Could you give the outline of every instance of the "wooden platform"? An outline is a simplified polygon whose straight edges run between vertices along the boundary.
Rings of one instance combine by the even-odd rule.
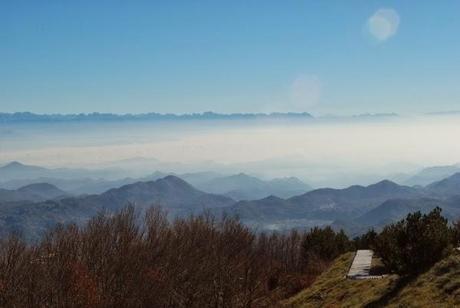
[[[370,272],[373,254],[373,250],[357,250],[351,266],[347,275],[347,278],[354,279],[373,279],[380,278],[380,276],[370,276]]]

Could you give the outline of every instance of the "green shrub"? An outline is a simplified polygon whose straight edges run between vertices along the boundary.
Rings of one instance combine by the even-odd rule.
[[[303,257],[307,265],[316,259],[320,259],[327,262],[331,261],[341,254],[348,251],[352,250],[353,246],[342,229],[340,232],[336,232],[329,226],[323,228],[315,227],[305,234],[302,241],[302,251]]]
[[[441,214],[441,210],[438,206],[428,214],[422,215],[419,211],[408,215],[405,219],[393,224],[386,226],[378,236],[375,242],[375,250],[389,270],[404,275],[416,274],[423,271],[428,268],[443,257],[450,246],[451,238],[451,233],[449,229],[447,220]]]

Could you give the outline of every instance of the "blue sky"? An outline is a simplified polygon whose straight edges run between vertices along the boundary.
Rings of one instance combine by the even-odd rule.
[[[374,112],[418,113],[460,109],[460,1],[450,1],[198,1],[40,1],[2,0],[0,4],[0,112],[29,111],[43,113],[107,112],[122,113],[163,112],[183,113],[209,111],[230,112],[308,111],[317,114],[350,114]]]

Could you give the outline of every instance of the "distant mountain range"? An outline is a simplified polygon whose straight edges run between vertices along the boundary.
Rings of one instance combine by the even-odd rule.
[[[404,180],[403,182],[405,185],[416,186],[416,185],[421,186],[425,186],[436,181],[439,181],[443,179],[456,173],[460,172],[460,164],[453,164],[455,165],[437,166],[429,167],[425,168],[413,175]]]
[[[358,222],[365,226],[381,227],[388,223],[397,221],[403,218],[409,213],[419,211],[426,213],[430,211],[437,206],[443,208],[443,215],[451,219],[455,219],[460,218],[460,200],[458,196],[445,199],[437,199],[425,197],[426,198],[404,199],[393,199],[385,201],[385,202],[356,219],[356,222]]]
[[[29,122],[67,122],[71,121],[75,122],[82,121],[160,121],[183,120],[241,120],[300,119],[309,119],[314,118],[310,113],[304,112],[284,112],[262,113],[219,113],[208,111],[209,112],[183,114],[163,113],[157,113],[153,112],[149,113],[131,114],[97,113],[99,112],[72,114],[39,114],[28,112],[0,113],[0,123]],[[361,120],[381,118],[398,117],[397,113],[365,113],[348,116],[325,115],[318,117],[326,120],[349,119]]]
[[[376,207],[387,200],[395,198],[415,198],[424,194],[420,191],[412,187],[402,186],[386,180],[366,187],[357,185],[344,189],[333,189],[327,188],[314,190],[301,195],[286,199],[283,199],[272,196],[264,199],[251,201],[242,201],[222,210],[226,213],[240,217],[242,221],[251,225],[263,225],[278,222],[284,219],[289,227],[289,220],[294,220],[307,217],[307,219],[333,221],[339,219],[349,219],[359,216]],[[223,211],[214,211],[217,213]]]
[[[273,195],[284,198],[290,197],[304,193],[312,189],[311,187],[294,177],[272,179],[274,180],[265,181],[255,177],[241,173],[236,175],[217,177],[201,183],[195,183],[191,180],[191,184],[202,190],[210,193],[221,194],[228,196],[236,200],[250,200],[259,199]]]
[[[351,219],[341,218],[334,222],[335,229],[345,229],[351,234],[358,234],[364,232],[371,227],[378,229],[389,223],[402,219],[409,213],[415,211],[428,212],[437,206],[443,209],[443,215],[451,220],[455,220],[460,219],[460,173],[456,173],[444,179],[416,189],[417,194],[411,198],[392,198],[362,215]]]
[[[456,195],[445,199],[438,199],[430,197],[423,197],[411,199],[391,199],[386,201],[377,207],[362,215],[351,219],[339,219],[333,222],[332,226],[337,230],[342,229],[352,236],[361,234],[372,228],[378,231],[386,225],[393,222],[398,221],[406,217],[407,214],[417,211],[421,211],[423,213],[427,213],[436,207],[441,207],[443,211],[442,215],[452,221],[460,220],[460,196]]]
[[[63,191],[52,185],[47,183],[35,183],[19,188],[15,190],[0,189],[0,202],[26,201],[33,201],[35,202],[63,198],[69,196],[68,192]]]
[[[446,197],[460,194],[460,172],[458,172],[444,179],[437,181],[426,186],[426,189],[434,194],[441,197]]]
[[[35,239],[48,228],[58,223],[82,223],[101,211],[114,212],[129,204],[133,205],[141,212],[153,205],[159,205],[169,212],[169,218],[200,213],[206,209],[217,217],[225,214],[239,217],[242,222],[258,230],[287,230],[291,228],[307,228],[317,225],[331,224],[335,228],[343,228],[351,235],[360,234],[370,228],[380,228],[386,224],[403,218],[408,213],[417,210],[426,212],[437,206],[443,207],[445,216],[452,220],[460,218],[460,172],[425,186],[405,186],[386,180],[367,186],[354,185],[344,189],[323,188],[310,191],[307,185],[295,178],[284,178],[265,181],[243,173],[227,176],[211,172],[189,173],[177,176],[159,172],[155,172],[149,176],[140,179],[126,178],[117,181],[87,178],[62,180],[55,178],[46,178],[53,183],[41,182],[11,189],[0,189],[0,236],[12,232],[21,232],[30,240]],[[19,163],[13,163],[0,168],[0,177],[12,173],[17,176],[19,171],[31,170],[32,174],[39,175],[49,169],[33,166],[26,166]],[[96,193],[77,195],[71,190],[63,189],[62,186],[71,187],[84,187],[85,180],[88,188],[104,190]],[[24,183],[31,180],[22,179],[9,181],[10,185]]]
[[[179,174],[171,173],[166,173],[157,171],[148,176],[137,178],[128,177],[114,180],[109,180],[99,177],[106,171],[102,170],[98,171],[82,169],[51,169],[35,166],[24,165],[18,162],[12,162],[0,168],[0,178],[5,182],[0,182],[0,187],[8,189],[16,189],[19,187],[36,183],[49,183],[63,190],[76,195],[87,194],[100,194],[112,188],[117,188],[129,184],[142,181],[152,181],[170,175],[175,175],[188,182],[199,189],[209,193],[222,194],[237,200],[251,200],[263,198],[271,195],[275,195],[281,197],[289,197],[307,192],[312,188],[295,177],[283,178],[278,178],[266,181],[252,176],[241,173],[236,175],[225,176],[221,174],[213,172],[203,172]]]
[[[18,232],[22,234],[29,240],[37,239],[50,227],[58,223],[69,223],[73,222],[79,224],[86,222],[89,218],[101,212],[111,213],[131,204],[140,212],[151,206],[159,206],[167,210],[171,218],[199,213],[208,208],[214,208],[225,207],[235,203],[233,199],[224,196],[205,193],[196,189],[180,178],[173,176],[168,176],[164,178],[148,182],[140,182],[113,189],[99,195],[64,198],[59,200],[49,200],[42,202],[3,202],[0,206],[0,237],[12,232]]]
[[[16,113],[0,113],[0,122],[56,122],[79,121],[150,121],[154,120],[158,121],[179,120],[240,120],[263,119],[294,119],[292,118],[306,119],[313,118],[310,114],[305,112],[301,113],[242,113],[223,114],[211,112],[184,114],[165,114],[155,113],[133,114],[94,113],[80,114],[38,114],[27,112],[18,112]]]
[[[86,169],[55,168],[53,169],[30,165],[23,164],[16,161],[14,161],[0,167],[0,180],[4,182],[18,180],[35,180],[39,178],[53,178],[70,179],[93,178],[112,178],[118,176],[121,172],[121,170],[111,169],[97,169],[99,170]]]

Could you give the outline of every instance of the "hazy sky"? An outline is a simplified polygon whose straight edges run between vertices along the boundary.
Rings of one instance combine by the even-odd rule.
[[[125,168],[118,160],[132,160],[137,162],[137,168],[131,164],[127,170],[131,172],[137,169],[144,175],[160,170],[166,172],[180,172],[213,171],[228,173],[246,172],[267,177],[286,176],[296,176],[317,187],[372,183],[398,173],[411,173],[423,167],[455,164],[459,162],[460,152],[460,143],[455,142],[460,134],[460,115],[455,116],[394,117],[371,119],[320,119],[308,121],[271,122],[239,121],[102,122],[44,123],[7,123],[0,125],[0,166],[14,160],[29,164],[56,167],[93,167],[100,168],[111,162],[115,162],[113,166]]]
[[[209,111],[230,112],[308,111],[317,114],[328,113],[343,114],[378,112],[417,113],[460,109],[460,1],[300,1],[40,1],[2,0],[0,4],[0,112],[29,111],[42,113],[107,112],[123,113],[156,112],[180,113]]]

